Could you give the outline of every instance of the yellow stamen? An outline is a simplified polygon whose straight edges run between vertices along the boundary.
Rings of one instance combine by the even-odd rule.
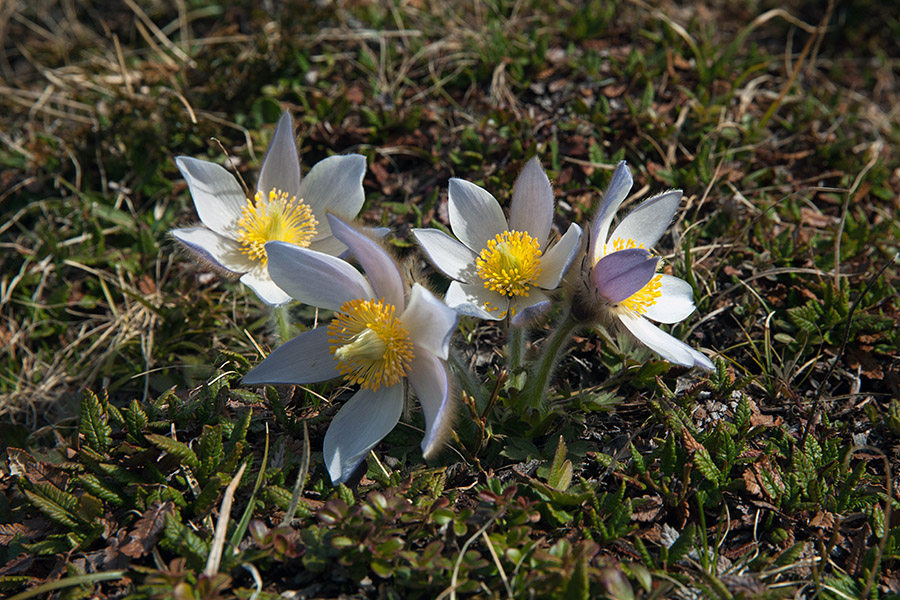
[[[604,256],[610,253],[628,249],[638,248],[643,249],[644,247],[643,243],[637,243],[634,239],[630,238],[626,239],[622,238],[617,238],[603,245],[603,253]]]
[[[636,315],[643,315],[649,307],[653,306],[661,295],[661,281],[662,275],[657,274],[642,288],[637,292],[628,298],[619,303],[619,306],[631,312]]]
[[[529,296],[529,289],[541,272],[540,261],[541,252],[539,243],[526,232],[516,231],[504,231],[488,242],[476,261],[477,273],[483,279],[485,288],[510,297],[517,296]]]
[[[392,386],[407,375],[413,355],[413,345],[406,330],[394,315],[395,307],[380,300],[355,299],[343,303],[335,317],[327,327],[331,352],[338,361],[337,368],[348,382],[358,384],[365,389],[376,390],[383,386]]]
[[[280,190],[272,189],[265,198],[262,192],[257,192],[253,200],[247,199],[247,203],[242,209],[242,216],[238,223],[238,234],[237,239],[241,244],[241,252],[253,260],[266,265],[268,260],[264,245],[271,241],[281,241],[307,247],[317,232],[316,227],[318,221],[314,218],[311,208],[304,202]]]

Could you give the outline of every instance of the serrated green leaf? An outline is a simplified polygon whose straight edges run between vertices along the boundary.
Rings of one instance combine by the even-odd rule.
[[[643,457],[634,445],[633,443],[629,445],[629,449],[632,457],[635,468],[640,475],[644,475],[647,471],[645,463]]]
[[[218,425],[214,426],[204,425],[199,441],[197,454],[200,461],[200,465],[197,474],[198,480],[202,483],[216,471],[221,461],[224,457],[224,448],[222,440],[222,426]]]
[[[133,440],[140,442],[143,438],[142,432],[149,422],[148,416],[138,401],[134,399],[126,410],[124,416],[126,430]]]
[[[180,461],[195,470],[200,464],[197,455],[187,445],[183,443],[168,437],[156,434],[146,434],[148,441],[158,448],[180,459]]]
[[[205,566],[207,556],[209,552],[209,545],[189,528],[181,523],[177,514],[166,514],[162,540],[163,544],[179,555],[187,559],[188,563],[193,569],[202,570]]]
[[[74,514],[73,514],[52,500],[42,495],[29,490],[24,490],[24,494],[31,504],[51,520],[56,523],[70,529],[74,529],[80,526]]]
[[[701,446],[695,451],[694,458],[694,463],[697,468],[705,478],[717,486],[721,483],[722,475],[720,471],[713,462],[706,448]]]
[[[694,523],[688,523],[687,527],[669,548],[668,555],[666,561],[667,566],[671,566],[686,556],[690,552],[694,545],[695,527]]]
[[[744,394],[741,395],[738,405],[735,410],[735,418],[734,423],[740,435],[744,436],[749,429],[750,421],[752,414],[748,397]]]
[[[81,475],[76,476],[74,480],[86,490],[109,504],[116,506],[122,506],[124,503],[122,491],[108,482],[101,481],[97,476],[92,473],[86,473]]]
[[[220,490],[226,485],[226,481],[219,475],[215,475],[210,477],[193,504],[193,509],[196,514],[203,514],[212,507],[218,498]]]
[[[105,454],[111,445],[111,429],[108,423],[108,417],[99,398],[91,390],[86,390],[82,397],[79,427],[79,433],[83,435],[87,445],[98,453]]]
[[[677,460],[677,451],[674,438],[674,434],[670,433],[667,437],[664,445],[663,445],[660,457],[660,469],[663,474],[671,477],[675,472]]]

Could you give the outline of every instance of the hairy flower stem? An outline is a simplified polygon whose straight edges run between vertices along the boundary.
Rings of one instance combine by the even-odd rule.
[[[563,350],[573,334],[581,323],[571,316],[571,312],[566,312],[560,319],[556,328],[549,338],[545,341],[533,372],[534,376],[529,376],[528,382],[523,394],[523,407],[536,409],[542,413],[546,407],[546,398],[551,376],[561,356]]]
[[[272,307],[272,317],[274,324],[274,332],[280,344],[284,343],[295,337],[297,333],[296,329],[291,322],[287,305]]]
[[[508,369],[511,375],[515,374],[517,370],[521,367],[525,348],[526,337],[525,332],[525,327],[519,327],[511,324],[508,329],[509,333],[508,350]]]

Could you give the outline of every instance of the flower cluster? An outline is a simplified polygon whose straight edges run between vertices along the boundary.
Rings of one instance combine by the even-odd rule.
[[[351,223],[363,205],[364,156],[334,156],[317,163],[303,179],[288,113],[279,120],[252,198],[224,168],[209,162],[180,156],[176,161],[187,182],[202,225],[172,231],[173,236],[204,261],[235,275],[269,305],[283,305],[291,299],[333,312],[331,320],[284,343],[244,377],[245,384],[307,384],[339,379],[358,389],[334,416],[323,441],[323,456],[333,483],[350,482],[367,455],[399,422],[409,391],[416,396],[424,412],[425,432],[420,446],[426,458],[438,452],[453,419],[453,387],[450,367],[450,339],[461,315],[509,323],[512,339],[524,340],[520,331],[556,307],[561,319],[528,377],[533,406],[545,401],[550,374],[572,332],[579,327],[618,326],[672,363],[712,370],[710,358],[651,324],[681,322],[694,311],[693,290],[685,281],[660,272],[661,258],[650,251],[665,232],[683,196],[679,189],[654,196],[629,213],[609,234],[614,215],[632,188],[632,176],[624,162],[619,164],[586,237],[579,226],[571,223],[562,236],[553,236],[554,204],[550,182],[536,158],[527,162],[514,186],[507,219],[498,201],[485,189],[461,179],[450,179],[448,200],[451,235],[435,229],[413,229],[413,235],[432,264],[451,280],[443,301],[407,275],[373,233]],[[353,258],[363,272],[343,258]]]

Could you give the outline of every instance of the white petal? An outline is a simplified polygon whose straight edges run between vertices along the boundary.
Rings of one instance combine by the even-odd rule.
[[[171,234],[199,256],[201,260],[207,260],[217,266],[234,273],[243,273],[252,269],[256,264],[240,251],[240,246],[236,241],[220,235],[205,227],[194,227],[171,230]]]
[[[395,261],[380,244],[361,232],[352,227],[333,214],[328,214],[327,217],[335,237],[347,245],[353,255],[363,268],[375,294],[376,298],[384,298],[387,303],[391,304],[401,311],[404,307],[404,289],[402,279]]]
[[[268,257],[269,275],[287,294],[305,304],[336,311],[345,301],[359,298],[370,299],[374,298],[374,293],[366,278],[348,263],[336,257],[282,242],[268,242],[265,247]]]
[[[332,421],[326,433],[323,444],[323,455],[330,477],[335,485],[345,482],[364,459],[370,450],[388,434],[396,425],[401,415],[404,403],[404,387],[401,383],[387,388],[382,388],[376,391],[360,390],[341,408]]]
[[[329,351],[327,326],[322,326],[301,334],[274,350],[271,354],[244,377],[242,383],[247,385],[264,384],[302,384],[326,381],[339,376],[339,372],[336,368],[337,362]]]
[[[540,245],[541,249],[545,251],[553,217],[553,197],[550,183],[538,159],[534,157],[526,163],[515,184],[510,207],[510,216],[509,221],[511,230],[528,232]]]
[[[448,358],[450,337],[455,330],[458,319],[458,314],[432,295],[429,291],[419,284],[413,284],[409,304],[400,317],[400,319],[414,344],[445,360]]]
[[[607,241],[609,228],[616,211],[627,196],[633,185],[633,180],[630,170],[625,161],[621,161],[616,168],[608,188],[604,194],[600,208],[595,216],[591,226],[589,255],[595,263],[601,258],[603,246]]]
[[[536,288],[531,288],[529,296],[515,298],[510,301],[510,310],[513,314],[512,321],[513,325],[519,327],[525,326],[544,315],[550,309],[551,305],[550,298],[543,292]]]
[[[344,259],[344,254],[349,254],[347,246],[342,242],[332,235],[319,240],[313,241],[309,244],[308,248],[312,250]]]
[[[487,289],[481,284],[470,284],[453,281],[448,288],[445,297],[446,304],[461,315],[472,316],[488,320],[499,320],[505,317],[508,308],[509,302],[507,297]],[[486,308],[487,302],[495,310],[489,312]]]
[[[240,281],[252,289],[257,295],[261,299],[269,305],[278,306],[288,303],[292,298],[273,281],[267,269],[262,266],[254,266],[254,268],[241,276]]]
[[[499,204],[493,196],[481,187],[464,180],[452,178],[449,183],[449,217],[452,231],[461,242],[477,253],[487,246],[487,241],[508,229],[506,220]]]
[[[330,225],[325,217],[328,211],[346,220],[352,220],[357,216],[364,202],[365,197],[362,182],[366,168],[366,160],[364,156],[356,154],[327,157],[314,165],[301,182],[298,197],[303,199],[311,208],[318,222],[316,240],[321,240],[331,235]]]
[[[582,230],[579,226],[573,223],[559,241],[545,252],[540,259],[541,271],[534,284],[544,289],[555,289],[568,269],[580,246]]]
[[[676,364],[691,367],[696,366],[706,369],[712,369],[712,363],[707,357],[676,338],[664,332],[648,321],[641,317],[634,317],[620,313],[619,318],[622,324],[642,343],[667,360]]]
[[[188,185],[199,217],[204,224],[215,232],[234,239],[236,223],[241,217],[241,212],[247,201],[246,195],[234,177],[222,167],[213,163],[188,157],[180,156],[175,159],[177,165]]]
[[[619,238],[626,240],[631,239],[649,249],[654,246],[666,231],[679,205],[682,195],[682,190],[671,190],[650,199],[644,202],[631,212],[620,222],[608,240],[612,242]]]
[[[413,229],[412,233],[432,264],[450,278],[470,283],[478,280],[475,262],[478,256],[462,244],[446,234],[436,229],[426,229]]]
[[[276,130],[261,167],[256,190],[266,196],[273,190],[285,192],[292,196],[296,195],[300,199],[299,195],[301,179],[301,174],[297,147],[295,141],[291,117],[288,112],[284,112],[277,125]]]
[[[690,284],[676,277],[662,274],[660,291],[661,295],[653,305],[647,308],[643,316],[654,321],[662,323],[677,323],[688,317],[695,309],[693,301],[693,291]]]
[[[425,419],[425,435],[421,443],[421,447],[424,457],[429,458],[440,446],[452,422],[453,412],[451,390],[449,375],[445,363],[429,353],[417,354],[410,364],[410,371],[408,378],[422,407]]]

